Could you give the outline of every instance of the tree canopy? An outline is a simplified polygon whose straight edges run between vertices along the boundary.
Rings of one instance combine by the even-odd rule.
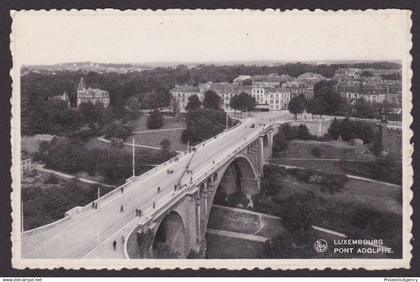
[[[305,102],[302,98],[301,96],[294,96],[290,101],[288,105],[288,108],[289,112],[295,115],[295,120],[298,114],[303,112],[305,107]]]
[[[205,91],[203,103],[204,108],[217,110],[220,109],[221,101],[221,99],[219,95],[217,95],[217,93],[211,90]]]
[[[187,128],[183,132],[181,138],[182,142],[187,143],[188,140],[192,144],[194,144],[210,138],[215,135],[221,132],[225,129],[226,115],[224,111],[203,108],[192,112],[188,112],[186,118]],[[229,126],[232,126],[235,122],[229,118]]]
[[[238,95],[233,96],[230,100],[230,107],[236,110],[245,111],[251,111],[255,108],[256,104],[255,98],[250,95],[246,93],[243,92]]]
[[[196,94],[192,95],[191,94],[188,98],[188,103],[186,107],[187,112],[188,111],[192,111],[200,109],[201,105],[201,102]]]
[[[164,123],[163,115],[157,110],[151,112],[147,120],[147,128],[150,129],[157,129],[162,127]]]
[[[334,82],[328,81],[321,81],[314,85],[314,96],[308,103],[308,111],[314,114],[320,114],[331,115],[338,114],[342,108],[341,104],[346,101],[335,91],[334,86]]]

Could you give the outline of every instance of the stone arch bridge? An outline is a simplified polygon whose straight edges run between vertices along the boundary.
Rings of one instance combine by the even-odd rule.
[[[160,243],[167,243],[181,257],[185,257],[193,250],[200,253],[200,249],[205,248],[205,235],[211,208],[218,190],[227,195],[237,190],[247,195],[255,194],[260,188],[260,177],[263,172],[263,165],[271,157],[273,140],[273,135],[277,133],[278,124],[283,122],[278,115],[277,120],[271,119],[248,118],[238,125],[206,141],[195,146],[193,150],[187,151],[160,165],[142,175],[129,178],[125,184],[99,198],[97,209],[92,208],[92,203],[68,211],[63,219],[41,227],[23,232],[21,250],[22,258],[135,258],[139,256],[131,252],[129,246],[136,243],[137,234],[148,230],[153,232],[153,240],[150,244],[149,255],[153,257],[152,248]],[[111,247],[114,240],[117,244],[116,250]],[[135,211],[141,209],[141,217]],[[123,213],[120,207],[124,207]]]

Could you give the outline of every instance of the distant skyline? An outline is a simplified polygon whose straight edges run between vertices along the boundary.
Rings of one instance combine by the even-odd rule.
[[[389,10],[386,14],[373,11],[364,12],[326,13],[313,14],[309,12],[273,13],[256,12],[249,14],[233,11],[228,12],[208,11],[201,13],[190,11],[184,13],[172,11],[153,13],[120,12],[106,11],[101,13],[87,12],[83,15],[67,12],[43,14],[39,12],[19,13],[14,15],[12,40],[15,45],[19,64],[30,65],[47,65],[76,62],[150,64],[166,64],[233,63],[266,61],[280,62],[383,61],[401,61],[408,51],[406,38],[409,28],[405,15],[406,11]]]

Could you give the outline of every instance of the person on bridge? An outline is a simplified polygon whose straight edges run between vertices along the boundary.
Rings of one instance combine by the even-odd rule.
[[[140,208],[138,211],[138,216],[140,217],[142,214],[142,210]]]
[[[154,201],[152,204],[153,209],[157,208],[156,207],[156,203]]]
[[[95,202],[92,202],[92,207],[94,210],[95,206]]]
[[[120,212],[124,212],[123,204],[122,206],[121,204],[120,211]]]
[[[161,191],[160,185],[158,188],[157,186],[157,193],[160,193]]]
[[[139,210],[137,209],[134,211],[136,212],[136,216],[139,216]]]
[[[115,252],[116,248],[117,243],[114,239],[113,244],[113,248]]]
[[[121,238],[122,245],[124,245],[125,241],[125,238],[123,234]]]
[[[120,189],[122,194],[124,191],[124,187],[121,187]]]

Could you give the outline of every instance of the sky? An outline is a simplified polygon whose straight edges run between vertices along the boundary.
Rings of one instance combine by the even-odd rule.
[[[408,52],[407,38],[410,26],[408,11],[389,10],[385,12],[352,12],[330,13],[293,12],[283,13],[277,12],[206,11],[201,13],[196,11],[126,12],[118,12],[106,10],[101,12],[86,11],[82,13],[76,11],[68,12],[18,12],[12,15],[12,49],[20,64],[50,64],[70,62],[129,63],[254,61],[263,60],[295,61],[362,60],[401,60]]]

